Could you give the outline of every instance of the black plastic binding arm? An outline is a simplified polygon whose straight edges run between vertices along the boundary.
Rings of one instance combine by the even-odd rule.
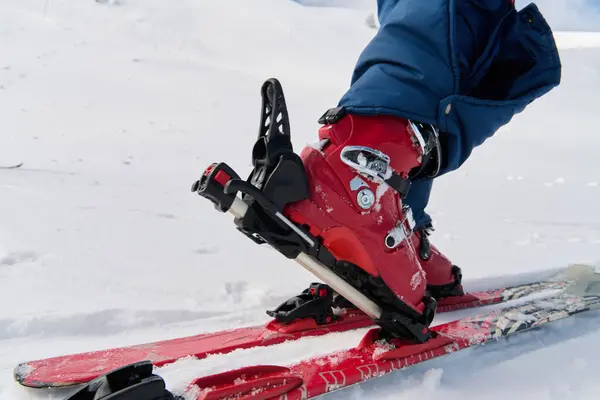
[[[223,212],[227,212],[235,199],[235,193],[229,194],[225,193],[224,188],[227,183],[232,180],[239,180],[240,178],[236,172],[225,163],[212,163],[205,171],[202,177],[192,185],[191,191],[197,193],[201,196],[206,198],[212,202],[217,210]]]
[[[261,89],[262,99],[262,106],[261,121],[257,140],[252,151],[252,163],[254,168],[248,179],[249,183],[261,190],[266,197],[281,210],[287,204],[309,198],[309,189],[306,174],[300,157],[294,153],[291,137],[289,117],[282,87],[277,79],[271,78],[264,83]]]
[[[262,100],[262,109],[258,137],[252,152],[253,164],[255,168],[259,166],[266,165],[272,166],[283,152],[293,151],[291,140],[290,126],[289,117],[283,92],[280,82],[276,78],[272,78],[263,83],[261,90]]]

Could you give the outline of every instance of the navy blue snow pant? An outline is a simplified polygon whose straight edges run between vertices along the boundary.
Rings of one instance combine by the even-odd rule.
[[[424,227],[431,223],[431,217],[424,211],[428,204],[432,187],[433,179],[429,179],[421,181],[413,182],[407,196],[404,200],[404,203],[411,207],[416,224],[414,228],[418,229]]]

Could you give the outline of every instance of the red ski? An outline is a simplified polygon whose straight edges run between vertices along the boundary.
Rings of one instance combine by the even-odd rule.
[[[600,308],[599,277],[589,269],[585,275],[581,274],[565,286],[558,283],[555,287],[566,288],[519,305],[496,310],[473,317],[468,317],[437,326],[432,329],[432,338],[425,343],[417,344],[405,340],[380,338],[380,328],[370,330],[355,348],[333,352],[324,356],[314,357],[288,366],[268,365],[250,366],[196,379],[187,386],[184,395],[186,399],[207,400],[264,400],[268,399],[289,400],[299,400],[310,399],[403,369],[415,364],[450,354],[463,349],[479,346],[489,341],[522,332],[587,311]],[[184,398],[167,390],[163,379],[154,373],[151,361],[141,361],[121,367],[90,382],[66,400],[103,399],[140,400],[180,400]]]
[[[428,342],[421,344],[410,344],[395,340],[387,341],[379,339],[379,328],[370,330],[357,347],[310,359],[288,366],[253,366],[197,379],[190,386],[189,393],[200,393],[193,396],[198,400],[213,400],[224,399],[248,400],[277,399],[284,400],[309,399],[375,378],[432,359],[444,356],[462,349],[476,347],[494,339],[511,335],[586,311],[600,308],[600,295],[576,295],[565,292],[552,297],[444,324],[433,328],[434,336]]]
[[[24,386],[35,388],[62,387],[85,383],[117,368],[143,360],[148,360],[158,367],[174,362],[181,358],[192,356],[201,359],[213,354],[223,354],[239,349],[273,345],[310,336],[318,336],[372,326],[374,322],[360,311],[347,311],[328,324],[318,326],[313,319],[304,319],[285,324],[273,320],[263,326],[254,326],[132,346],[63,356],[27,362],[17,366],[14,372],[15,379]],[[504,302],[547,290],[565,288],[566,282],[540,282],[511,287],[471,293],[464,296],[446,299],[440,302],[437,312],[443,312],[476,307]]]

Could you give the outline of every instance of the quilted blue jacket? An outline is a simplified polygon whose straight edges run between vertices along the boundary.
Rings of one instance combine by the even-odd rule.
[[[474,148],[482,143],[530,103],[560,83],[561,63],[551,29],[536,6],[532,4],[517,12],[511,0],[378,0],[380,29],[361,55],[355,68],[350,88],[339,103],[355,114],[390,114],[439,126],[444,156],[442,174],[457,168],[468,158]]]

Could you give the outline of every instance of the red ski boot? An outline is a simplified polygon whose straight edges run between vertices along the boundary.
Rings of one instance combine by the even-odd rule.
[[[411,175],[421,171],[428,148],[420,126],[407,120],[390,116],[368,116],[346,115],[343,109],[331,109],[320,121],[326,124],[319,131],[319,146],[304,148],[301,156],[308,178],[310,194],[308,199],[286,206],[285,213],[292,221],[309,229],[310,233],[321,240],[324,246],[338,260],[333,271],[381,306],[428,325],[432,318],[435,304],[426,292],[427,282],[415,245],[420,241],[412,232],[414,225],[410,209],[401,203],[409,188]]]
[[[462,296],[464,293],[461,283],[462,275],[460,268],[452,264],[450,260],[443,255],[437,248],[430,243],[429,236],[433,230],[433,226],[430,224],[420,229],[416,230],[413,236],[413,242],[418,252],[422,268],[426,271],[427,285],[427,290],[430,295],[437,300],[448,297],[455,296]]]
[[[254,169],[245,182],[225,163],[212,164],[191,190],[213,202],[218,211],[233,213],[239,230],[258,244],[268,243],[285,256],[296,261],[362,310],[392,336],[424,342],[430,338],[429,326],[435,313],[436,301],[427,291],[426,273],[421,266],[411,209],[403,203],[413,178],[434,176],[439,169],[440,149],[437,133],[434,127],[391,116],[367,116],[347,115],[343,108],[331,109],[320,119],[319,144],[305,148],[300,157],[293,152],[288,116],[282,89],[278,81],[272,78],[262,86],[263,108],[258,138],[252,153]],[[279,310],[288,317],[318,313],[317,317],[327,317],[327,308],[332,301],[326,296],[319,300],[305,295]]]

